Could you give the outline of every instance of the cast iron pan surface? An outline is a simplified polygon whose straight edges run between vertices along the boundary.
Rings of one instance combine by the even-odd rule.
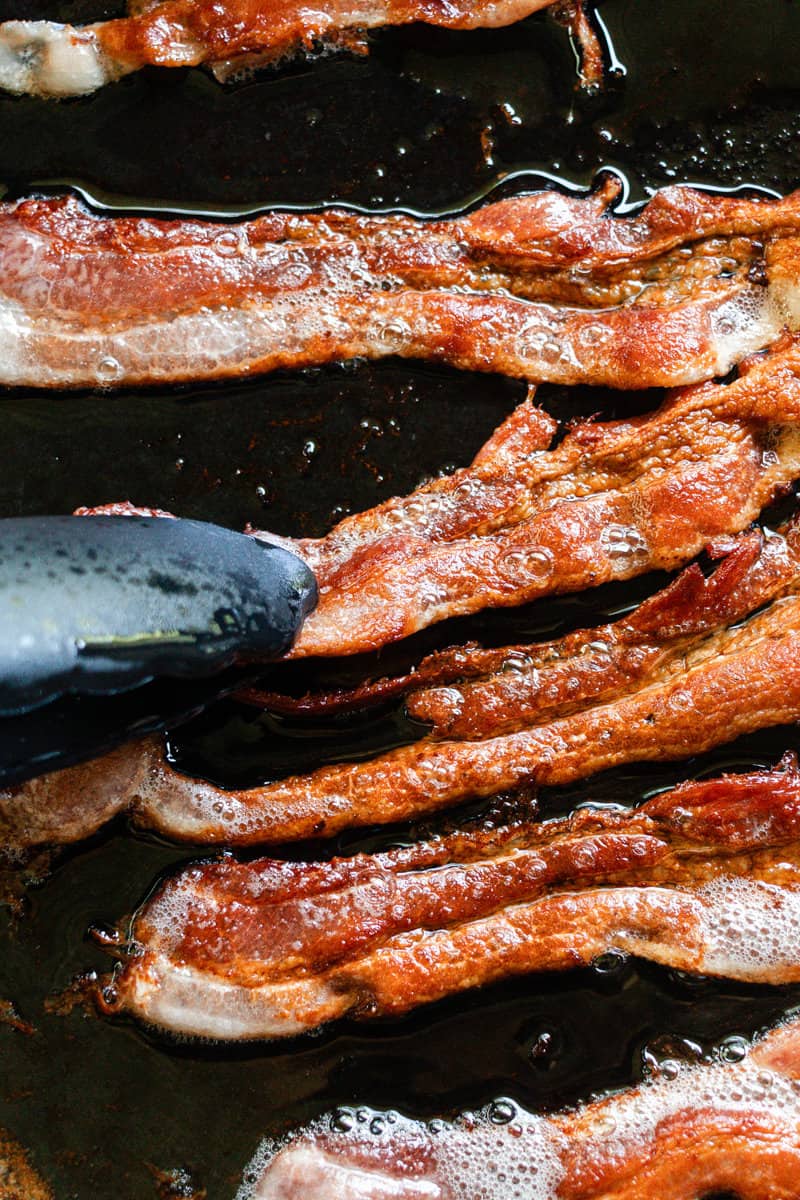
[[[544,176],[565,187],[588,187],[600,167],[612,167],[626,180],[629,203],[672,181],[787,192],[800,180],[800,3],[784,0],[602,0],[598,8],[617,68],[599,97],[576,94],[574,58],[567,34],[543,13],[511,29],[461,35],[415,28],[378,34],[368,60],[340,56],[291,66],[224,89],[200,71],[144,71],[87,99],[57,104],[0,96],[0,182],[10,195],[73,186],[98,207],[237,214],[272,204],[305,206],[329,201],[434,214],[541,185]],[[193,856],[117,826],[64,857],[42,885],[28,891],[21,918],[1,917],[0,993],[36,1030],[29,1035],[0,1022],[0,1122],[24,1144],[58,1200],[151,1200],[160,1194],[229,1200],[258,1141],[338,1105],[387,1106],[424,1118],[507,1097],[542,1110],[635,1082],[653,1059],[704,1056],[727,1039],[746,1037],[800,1003],[800,988],[748,987],[687,978],[655,967],[609,958],[593,969],[492,987],[391,1022],[341,1023],[318,1037],[242,1049],[177,1043],[80,1012],[60,1015],[44,1007],[80,970],[108,968],[108,959],[84,938],[90,924],[112,922],[138,905],[160,874]],[[122,498],[241,529],[248,520],[279,533],[321,534],[339,516],[409,489],[427,475],[466,462],[524,393],[516,382],[391,361],[283,375],[240,384],[118,394],[0,394],[0,516],[66,511]],[[365,755],[415,735],[396,713],[294,729],[227,701],[171,736],[170,751],[186,767],[227,784],[252,783],[350,754]],[[424,650],[472,635],[492,643],[555,634],[618,614],[664,582],[652,575],[631,584],[444,625],[382,655],[384,667],[412,661]],[[622,770],[541,796],[544,815],[589,800],[631,803],[684,777],[774,761],[800,741],[795,728],[761,734],[687,763]],[[539,394],[559,418],[599,411],[605,416],[651,408],[658,396],[550,388]],[[89,20],[117,13],[117,6],[85,0],[0,0],[0,16]],[[430,831],[418,827],[367,832],[294,852],[319,855],[385,845]],[[330,663],[317,680],[351,679],[375,664]],[[460,814],[473,819],[503,817],[502,798]],[[303,688],[313,667],[282,670],[281,685]],[[176,1172],[171,1193],[157,1172]]]

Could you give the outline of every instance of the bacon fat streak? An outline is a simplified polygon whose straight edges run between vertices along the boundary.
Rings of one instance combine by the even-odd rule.
[[[568,818],[486,833],[460,834],[400,850],[316,864],[264,860],[242,863],[230,858],[194,865],[167,880],[138,913],[131,932],[132,953],[102,1003],[174,1032],[234,1040],[294,1035],[344,1015],[396,1015],[445,996],[521,973],[577,967],[610,950],[632,953],[681,970],[775,984],[800,980],[800,775],[793,759],[784,770],[686,784],[630,813],[582,810]]]
[[[462,218],[427,222],[399,215],[368,217],[335,210],[305,214],[273,212],[243,224],[94,216],[72,198],[34,199],[0,205],[0,384],[42,387],[113,386],[221,378],[353,358],[400,355],[539,381],[600,384],[623,388],[682,385],[724,374],[747,354],[771,343],[785,325],[798,325],[800,199],[796,194],[780,201],[705,195],[687,188],[666,188],[635,216],[615,217],[610,206],[619,189],[613,180],[587,199],[575,199],[550,191],[489,204]]]

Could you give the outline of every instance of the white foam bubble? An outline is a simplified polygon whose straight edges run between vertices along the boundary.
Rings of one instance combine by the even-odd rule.
[[[716,357],[715,374],[724,375],[738,362],[748,355],[763,348],[777,337],[789,318],[790,327],[797,326],[787,307],[783,288],[780,292],[774,287],[748,286],[733,297],[722,303],[711,315],[712,344]]]
[[[723,1061],[701,1065],[673,1064],[668,1079],[663,1076],[577,1111],[548,1118],[530,1116],[507,1100],[453,1123],[422,1123],[364,1108],[322,1118],[296,1135],[280,1141],[265,1139],[246,1170],[235,1200],[335,1200],[345,1196],[368,1200],[416,1200],[555,1200],[564,1184],[578,1191],[591,1178],[599,1162],[607,1168],[636,1161],[644,1149],[657,1147],[659,1134],[682,1114],[746,1114],[750,1123],[763,1121],[774,1139],[795,1139],[800,1111],[800,1089],[791,1069],[783,1075],[747,1058],[740,1062]]]
[[[700,920],[704,953],[701,968],[706,973],[753,981],[786,982],[798,979],[798,947],[800,943],[800,890],[755,880],[724,876],[699,889],[698,898],[703,901]]]
[[[456,1122],[419,1123],[394,1113],[378,1113],[366,1107],[319,1119],[304,1132],[300,1141],[265,1139],[247,1167],[235,1200],[290,1200],[302,1194],[304,1200],[462,1200],[552,1200],[563,1174],[561,1160],[564,1138],[549,1121],[524,1113],[508,1100],[475,1114],[468,1114]]]

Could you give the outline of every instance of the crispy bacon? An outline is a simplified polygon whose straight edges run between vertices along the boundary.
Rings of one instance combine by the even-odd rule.
[[[800,719],[800,532],[792,525],[784,533],[745,534],[707,580],[695,565],[632,615],[599,631],[583,631],[529,651],[530,662],[520,663],[512,650],[477,652],[476,665],[496,667],[499,659],[523,668],[506,681],[504,671],[476,680],[412,693],[409,702],[416,716],[433,716],[437,734],[367,762],[343,763],[253,789],[231,791],[182,775],[164,761],[160,745],[154,741],[118,751],[112,756],[33,781],[0,794],[0,819],[6,843],[21,850],[43,842],[69,840],[88,835],[113,814],[127,810],[138,823],[173,838],[201,843],[256,844],[331,835],[347,827],[403,820],[475,797],[522,786],[570,783],[612,766],[653,759],[680,759],[735,739],[739,734]]]
[[[655,1076],[636,1087],[546,1119],[513,1109],[510,1122],[498,1125],[492,1110],[431,1127],[390,1114],[372,1113],[364,1125],[356,1117],[324,1118],[282,1143],[266,1141],[248,1168],[236,1200],[477,1200],[667,1200],[688,1200],[725,1193],[743,1200],[796,1200],[800,1175],[800,1020],[788,1021],[757,1042],[742,1061],[675,1067],[677,1077]]]
[[[800,340],[788,339],[748,365],[734,383],[698,385],[672,394],[656,413],[627,420],[578,424],[555,449],[547,450],[554,424],[528,401],[516,409],[470,467],[342,522],[322,539],[287,542],[314,569],[320,586],[320,601],[297,638],[292,656],[339,655],[374,649],[440,620],[490,607],[514,606],[547,594],[569,592],[658,568],[669,570],[684,564],[714,538],[746,527],[781,486],[800,473]]]
[[[320,48],[341,46],[365,54],[368,49],[366,33],[383,26],[396,26],[419,22],[456,30],[508,26],[552,4],[554,0],[402,0],[318,0],[313,6],[300,0],[131,0],[129,17],[78,27],[42,21],[14,20],[0,26],[0,89],[52,97],[86,94],[148,64],[166,67],[209,65],[219,79],[280,60],[300,51],[308,53]],[[602,51],[580,4],[559,2],[560,19],[566,20],[584,53],[584,80],[596,84],[602,65]]]
[[[267,532],[251,531],[254,536],[282,543],[303,557],[316,572],[321,598],[297,638],[291,657],[351,654],[380,647],[445,618],[636,576],[652,568],[673,569],[684,564],[714,539],[743,529],[800,471],[800,338],[785,337],[765,355],[744,362],[735,383],[695,386],[673,393],[655,414],[607,423],[584,422],[574,427],[554,450],[547,449],[557,425],[528,399],[517,407],[482,449],[471,466],[343,521],[321,539],[284,539]],[[126,505],[82,511],[137,511]],[[443,664],[429,663],[422,670],[436,675]]]
[[[306,214],[272,212],[244,224],[94,216],[72,198],[28,200],[0,206],[0,384],[47,387],[104,386],[219,378],[363,356],[403,355],[540,381],[605,384],[625,389],[686,384],[725,373],[748,353],[771,343],[785,324],[798,325],[799,195],[778,201],[704,195],[686,188],[665,189],[635,216],[614,217],[610,206],[620,187],[614,179],[585,200],[546,191],[489,205],[458,219],[425,222],[405,216],[368,217],[335,210]]]
[[[132,951],[103,1004],[176,1032],[225,1039],[262,1038],[296,1034],[343,1015],[396,1015],[448,995],[520,973],[563,969],[585,964],[607,950],[632,953],[682,970],[757,982],[782,983],[800,980],[800,774],[793,758],[784,770],[686,784],[630,813],[582,810],[568,818],[483,834],[464,834],[385,853],[311,864],[264,860],[242,863],[230,857],[192,866],[167,880],[138,913],[132,928]]]
[[[670,584],[613,625],[580,630],[555,642],[485,649],[473,643],[438,651],[425,658],[409,674],[368,681],[354,688],[294,697],[249,686],[236,694],[244,702],[289,716],[318,715],[352,711],[404,695],[408,715],[430,725],[433,737],[473,738],[511,730],[626,693],[657,671],[662,675],[683,667],[685,652],[706,634],[733,623],[792,584],[800,566],[800,532],[794,522],[785,529],[785,538],[752,531],[709,550],[722,555],[722,561],[708,579],[694,563]]]
[[[184,777],[154,761],[140,786],[136,817],[167,835],[188,840],[252,843],[331,835],[347,827],[405,820],[473,798],[527,785],[567,784],[608,768],[632,762],[681,759],[731,741],[741,734],[800,719],[800,598],[793,596],[775,603],[737,629],[718,632],[686,652],[686,664],[649,675],[635,690],[516,731],[468,741],[426,739],[364,763],[344,763],[249,790],[227,791]],[[603,651],[593,651],[598,672],[604,669]]]

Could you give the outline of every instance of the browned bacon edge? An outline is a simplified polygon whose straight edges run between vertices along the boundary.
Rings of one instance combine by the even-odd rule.
[[[31,781],[0,794],[0,824],[5,845],[19,851],[50,842],[67,842],[87,836],[113,815],[127,810],[138,823],[180,840],[248,845],[331,835],[346,827],[403,820],[475,797],[517,787],[569,783],[611,766],[651,759],[680,759],[732,740],[740,734],[800,718],[800,610],[797,526],[791,525],[782,533],[743,535],[706,580],[695,566],[630,616],[598,633],[585,631],[528,651],[532,661],[516,672],[497,674],[412,694],[416,713],[434,713],[454,726],[465,712],[464,740],[427,738],[367,762],[345,763],[248,790],[230,791],[180,774],[166,763],[158,741],[123,747],[100,760]],[[482,688],[486,698],[470,704],[470,695]],[[486,652],[493,670],[500,652]]]
[[[577,967],[610,950],[636,954],[681,970],[775,984],[800,980],[800,773],[792,756],[778,770],[687,784],[652,800],[636,811],[581,810],[566,819],[451,837],[398,850],[317,864],[263,860],[242,863],[230,857],[194,865],[165,881],[134,918],[130,954],[110,988],[100,989],[102,1006],[181,1033],[224,1039],[259,1038],[296,1034],[343,1015],[395,1015],[445,996],[517,974]]]
[[[710,196],[686,188],[665,188],[634,216],[615,217],[611,207],[620,185],[610,178],[594,195],[581,199],[547,191],[488,204],[456,220],[423,221],[405,216],[364,216],[336,210],[305,214],[272,212],[243,224],[94,216],[71,198],[27,200],[0,206],[0,384],[46,387],[111,386],[227,377],[364,356],[403,355],[538,381],[603,384],[623,388],[684,385],[724,374],[744,356],[773,342],[785,325],[794,328],[800,320],[798,235],[800,207],[797,194],[781,200]]]
[[[739,379],[729,385],[709,384],[674,392],[654,414],[604,423],[581,422],[551,451],[553,422],[528,401],[516,408],[471,466],[343,521],[322,539],[286,542],[316,571],[321,599],[301,631],[292,653],[294,657],[349,654],[377,648],[446,618],[494,607],[514,606],[550,594],[570,592],[655,569],[671,570],[683,565],[715,538],[744,529],[770,499],[800,472],[800,342],[790,338],[742,367]]]
[[[356,1113],[327,1116],[282,1142],[265,1141],[246,1171],[236,1200],[476,1200],[510,1200],[690,1200],[723,1192],[745,1200],[797,1200],[800,1175],[800,1020],[784,1022],[755,1043],[741,1062],[726,1062],[722,1056],[702,1065],[682,1066],[674,1078],[656,1075],[636,1087],[548,1118],[537,1117],[508,1105],[511,1119],[499,1126],[493,1109],[429,1126],[392,1114],[371,1113],[362,1125]]]
[[[313,6],[294,0],[149,0],[145,4],[131,3],[129,16],[77,28],[43,21],[9,21],[0,26],[0,87],[14,92],[58,96],[86,94],[147,64],[168,67],[209,64],[219,79],[285,58],[291,54],[341,46],[362,54],[368,51],[367,32],[381,26],[421,22],[453,29],[508,26],[553,3],[549,0],[451,0],[445,5],[436,0],[374,0],[356,4],[342,0],[320,0]],[[568,25],[583,53],[582,82],[597,85],[602,79],[603,58],[601,46],[579,0],[558,0],[557,17]]]
[[[473,642],[432,653],[406,674],[369,680],[353,688],[294,696],[250,686],[237,692],[239,701],[283,715],[298,717],[349,712],[404,696],[409,716],[430,724],[432,737],[472,738],[507,731],[632,689],[639,681],[675,662],[694,641],[714,630],[733,623],[792,582],[800,565],[797,525],[793,522],[785,531],[785,539],[754,531],[707,548],[723,560],[707,579],[696,563],[687,568],[671,583],[614,624],[580,630],[553,642],[516,645],[485,649]]]

